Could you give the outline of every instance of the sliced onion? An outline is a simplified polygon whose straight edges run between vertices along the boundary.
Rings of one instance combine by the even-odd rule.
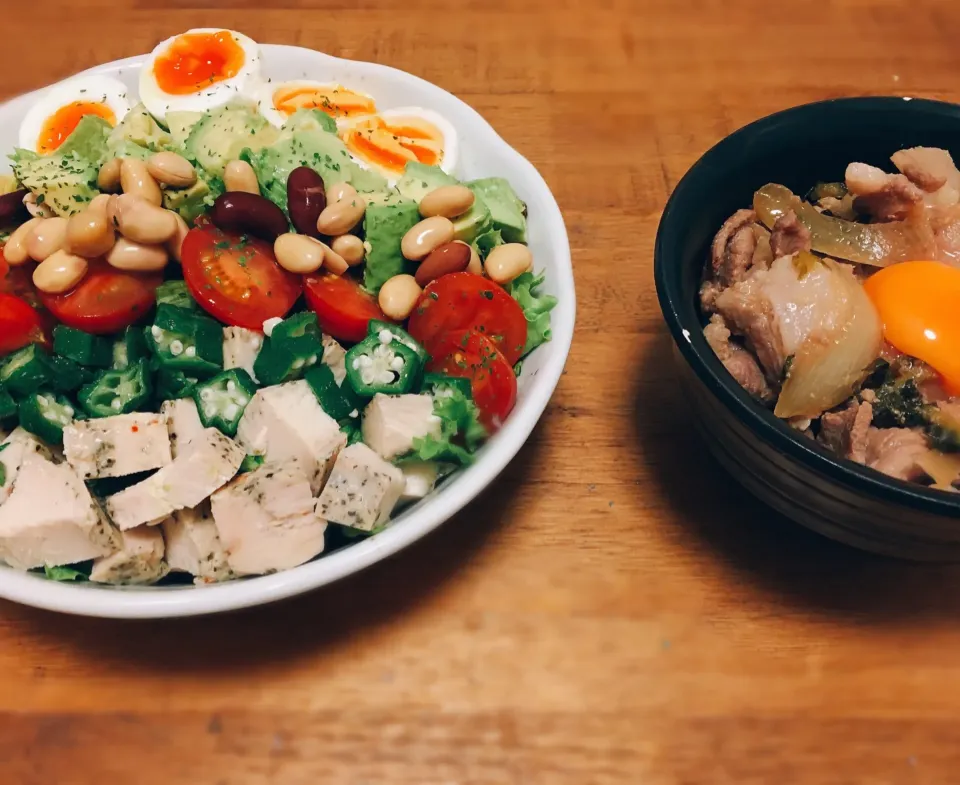
[[[850,269],[829,260],[823,260],[834,275],[838,276],[837,283],[845,288],[847,296],[836,306],[844,309],[844,314],[833,320],[834,328],[807,337],[795,354],[775,408],[775,415],[782,418],[803,417],[815,418],[849,398],[879,354],[882,340],[882,325],[876,310]]]
[[[921,221],[901,221],[873,224],[863,224],[844,220],[820,213],[811,205],[801,200],[786,187],[778,184],[767,184],[754,194],[754,208],[762,222],[770,228],[782,214],[792,210],[811,233],[812,250],[829,256],[878,267],[883,267],[896,262],[920,259],[938,258],[934,234],[928,223]]]
[[[917,459],[917,465],[930,477],[934,480],[933,488],[953,492],[957,492],[952,483],[960,477],[960,454],[947,454],[932,450],[928,450]]]

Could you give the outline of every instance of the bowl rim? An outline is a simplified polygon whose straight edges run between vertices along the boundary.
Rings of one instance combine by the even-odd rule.
[[[781,452],[809,469],[842,482],[859,491],[880,499],[938,515],[960,518],[960,495],[934,490],[896,479],[848,459],[836,456],[811,438],[801,435],[759,404],[741,388],[712,352],[707,356],[692,343],[689,327],[682,317],[675,275],[678,229],[683,224],[685,203],[697,194],[697,181],[706,171],[726,157],[733,148],[747,145],[758,136],[776,133],[779,125],[813,114],[827,114],[838,108],[867,112],[879,110],[927,113],[956,120],[960,132],[960,105],[928,99],[899,96],[873,96],[836,98],[799,105],[760,118],[738,129],[715,144],[695,162],[681,179],[668,200],[659,222],[654,251],[654,279],[661,310],[675,344],[698,378],[733,415],[750,427],[751,431]]]
[[[305,593],[360,571],[414,543],[452,517],[483,491],[518,453],[542,415],[560,379],[572,342],[575,323],[576,297],[569,240],[561,211],[552,192],[537,169],[499,135],[487,120],[462,99],[420,77],[382,64],[340,58],[308,48],[277,44],[260,44],[262,52],[289,57],[309,57],[335,67],[345,65],[360,72],[409,83],[430,94],[436,105],[456,112],[456,123],[469,126],[485,137],[483,147],[498,147],[498,153],[507,158],[528,191],[534,191],[547,228],[546,239],[551,253],[550,280],[559,302],[551,313],[551,354],[528,383],[527,396],[514,410],[504,427],[488,441],[477,461],[463,470],[407,518],[365,540],[284,572],[204,586],[148,587],[118,587],[60,583],[0,565],[0,598],[47,610],[77,615],[122,619],[145,619],[197,616],[257,606]],[[147,53],[96,65],[45,87],[3,102],[0,109],[78,76],[141,66]]]

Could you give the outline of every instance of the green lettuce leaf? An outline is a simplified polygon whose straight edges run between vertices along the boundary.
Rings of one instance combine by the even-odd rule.
[[[522,308],[528,323],[527,339],[523,352],[524,356],[540,345],[550,340],[551,336],[550,317],[549,312],[557,305],[557,299],[549,294],[538,294],[538,290],[545,280],[545,272],[536,277],[531,271],[522,274],[505,286],[506,289]]]
[[[413,451],[405,457],[420,460],[450,463],[458,465],[468,465],[473,462],[474,454],[488,436],[487,429],[479,422],[479,411],[471,398],[457,389],[448,388],[434,398],[434,413],[441,421],[441,432],[439,438],[432,435],[415,439],[413,443]]]
[[[87,581],[92,567],[92,563],[82,563],[77,565],[51,567],[46,565],[43,569],[45,577],[51,580],[62,582],[80,582]]]

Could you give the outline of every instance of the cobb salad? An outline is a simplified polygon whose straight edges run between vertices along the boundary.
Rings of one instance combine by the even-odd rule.
[[[468,463],[514,408],[521,360],[549,338],[554,297],[544,294],[526,239],[526,206],[503,177],[458,180],[458,136],[451,123],[428,108],[380,109],[377,97],[330,81],[273,82],[263,71],[258,44],[234,30],[195,29],[161,42],[140,69],[138,97],[117,79],[102,75],[78,76],[41,94],[23,120],[0,202],[0,562],[56,580],[138,585],[187,580],[205,584],[292,568],[384,527],[398,509],[427,495],[445,477]]]

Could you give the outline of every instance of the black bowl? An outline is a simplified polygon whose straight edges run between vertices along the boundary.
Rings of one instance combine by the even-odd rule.
[[[798,434],[747,395],[723,367],[703,337],[697,293],[710,242],[722,223],[738,208],[750,206],[754,191],[768,182],[779,182],[802,194],[818,181],[841,181],[848,162],[863,161],[891,170],[890,155],[903,147],[930,146],[945,148],[960,162],[960,106],[919,99],[886,97],[838,99],[806,105],[768,116],[737,131],[710,149],[685,175],[670,198],[660,222],[655,246],[655,279],[661,309],[676,345],[681,382],[711,452],[745,487],[784,515],[825,535],[866,550],[904,558],[932,561],[960,560],[960,496],[892,479],[857,463],[836,457],[811,439]]]

